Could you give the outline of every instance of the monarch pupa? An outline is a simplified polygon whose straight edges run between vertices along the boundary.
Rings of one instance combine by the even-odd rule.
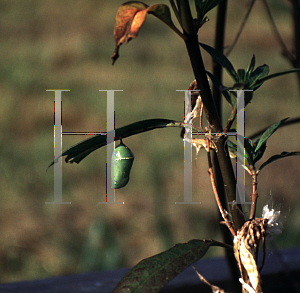
[[[122,140],[120,143],[114,150],[111,161],[111,172],[112,188],[118,189],[123,187],[127,185],[134,158],[134,156],[131,150],[124,144],[123,145]]]

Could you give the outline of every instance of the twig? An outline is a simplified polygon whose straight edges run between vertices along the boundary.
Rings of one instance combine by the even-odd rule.
[[[276,38],[280,44],[283,49],[283,53],[282,53],[293,65],[295,61],[295,59],[293,55],[287,47],[284,42],[280,34],[273,17],[271,13],[270,8],[266,0],[263,0],[263,2],[267,11],[268,16],[269,16],[272,28]]]
[[[215,195],[216,201],[223,219],[226,225],[234,237],[236,235],[232,224],[228,219],[227,212],[226,213],[222,205],[218,194],[213,172],[212,167],[211,159],[210,154],[210,141],[208,137],[207,139],[207,155],[208,159],[209,173],[211,180],[213,190]]]
[[[255,218],[256,208],[258,195],[257,192],[257,174],[255,169],[253,170],[252,171],[252,188],[251,201],[252,203],[250,209],[249,220],[251,220]]]
[[[197,269],[193,266],[193,268],[197,274],[200,280],[206,284],[211,288],[213,293],[224,293],[226,292],[222,289],[216,286],[211,284],[199,273]]]
[[[250,176],[252,176],[252,172],[251,171],[247,166],[243,165],[243,168],[247,171]]]
[[[224,130],[224,132],[228,132],[229,131],[236,116],[237,110],[237,106],[236,104],[234,108],[231,108],[231,114],[227,122],[226,126]]]
[[[170,0],[170,3],[176,17],[180,25],[182,26],[182,25],[178,9],[177,9],[176,5],[173,0]]]
[[[236,44],[242,32],[247,21],[251,11],[254,5],[255,1],[256,0],[252,0],[249,8],[246,15],[238,32],[236,36],[234,41],[227,51],[225,55],[227,56],[229,55]]]
[[[204,107],[203,103],[201,103],[200,114],[200,128],[203,129],[203,125],[202,121],[203,115],[203,107]]]

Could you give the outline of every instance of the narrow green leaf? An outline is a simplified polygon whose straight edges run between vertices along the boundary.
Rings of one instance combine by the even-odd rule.
[[[226,142],[228,146],[228,148],[235,152],[237,151],[237,145],[233,142],[231,140],[227,139]]]
[[[254,150],[253,142],[249,139],[244,138],[246,139],[244,139],[245,155],[246,159],[248,162],[250,166],[254,166],[255,163],[254,162],[255,157]]]
[[[183,35],[177,28],[174,24],[172,20],[170,10],[168,6],[164,4],[154,4],[156,5],[152,5],[147,9],[147,13],[149,14],[153,14],[154,15],[166,24],[174,31],[179,35],[182,37],[183,37]]]
[[[254,163],[255,163],[261,159],[265,152],[266,148],[266,141],[265,141],[258,150],[254,152],[254,160],[253,158]],[[253,145],[256,146],[258,144],[259,140],[257,140],[257,142]]]
[[[267,63],[256,68],[251,74],[248,81],[249,89],[255,90],[261,86],[263,82],[260,81],[260,79],[267,76],[269,72],[269,65],[268,67]]]
[[[255,149],[255,152],[257,152],[261,147],[269,138],[286,120],[290,117],[283,119],[280,121],[274,124],[267,129],[262,135],[259,140],[257,145]]]
[[[253,71],[251,75],[250,75],[253,80],[255,80],[261,78],[262,78],[268,75],[269,71],[269,66],[266,64],[262,64],[264,65],[259,66]]]
[[[300,68],[295,68],[297,69],[294,69],[283,71],[268,75],[263,77],[259,77],[257,81],[258,83],[262,83],[266,81],[267,80],[274,78],[278,76],[281,76],[286,74],[293,73],[300,71]]]
[[[204,50],[205,50],[225,69],[235,82],[238,82],[239,80],[239,79],[238,75],[230,61],[228,60],[226,56],[222,54],[218,51],[212,47],[208,45],[201,43],[199,43]]]
[[[235,158],[236,157],[237,149],[237,145],[228,139],[226,141],[230,155],[231,158]]]
[[[148,9],[148,13],[154,15],[164,22],[169,25],[169,24],[173,24],[171,17],[171,15],[170,10],[168,6],[163,4],[154,4],[156,5],[151,5]]]
[[[280,154],[278,154],[271,157],[265,162],[260,166],[257,172],[257,173],[259,172],[265,167],[271,163],[279,159],[291,156],[300,156],[300,152],[283,152]]]
[[[218,5],[218,4],[222,2],[224,0],[195,0],[195,4],[198,18],[200,21],[203,20],[203,19],[207,12],[208,12]]]
[[[206,0],[207,5],[206,6],[206,10],[205,14],[211,10],[223,1],[224,0]]]
[[[238,69],[237,73],[238,73],[239,78],[239,82],[244,83],[245,83],[245,70],[243,69]]]
[[[164,252],[143,260],[139,263],[130,271],[123,278],[117,285],[112,293],[126,293],[130,292],[139,293],[153,293],[157,292],[182,271],[205,255],[210,246],[219,246],[228,247],[227,245],[211,240],[192,240],[187,243],[179,244]]]
[[[172,120],[166,119],[149,119],[130,124],[122,127],[115,130],[115,141],[124,138],[140,133],[152,130],[157,128],[172,127],[184,127],[184,123]],[[106,135],[96,135],[81,142],[73,146],[67,150],[62,153],[62,156],[67,156],[64,161],[72,163],[78,163],[93,151],[106,145]],[[50,164],[48,168],[50,167],[60,159],[60,156]]]
[[[256,61],[255,59],[255,55],[253,55],[250,63],[246,71],[246,79],[247,81],[250,77],[252,73],[255,66]]]

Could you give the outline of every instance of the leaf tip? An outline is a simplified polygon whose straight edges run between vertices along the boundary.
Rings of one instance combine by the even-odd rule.
[[[53,165],[54,165],[54,162],[53,162],[47,167],[46,172],[47,172],[49,168]]]
[[[115,61],[119,58],[119,48],[117,45],[116,48],[111,57],[112,61],[112,65],[114,65]]]

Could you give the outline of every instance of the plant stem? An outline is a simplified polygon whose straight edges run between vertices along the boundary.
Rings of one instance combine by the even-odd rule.
[[[227,0],[223,0],[218,6],[217,19],[215,39],[215,49],[222,53],[224,48],[225,28],[225,23],[227,7]],[[226,195],[225,196],[224,185],[223,180],[217,156],[215,151],[212,152],[213,170],[215,176],[217,191],[219,195],[221,203],[223,207],[227,208]],[[216,106],[220,120],[222,121],[222,95],[219,89],[214,86],[213,89],[213,96]],[[217,62],[213,60],[213,74],[222,84],[222,79],[223,73],[222,66]],[[229,234],[228,230],[222,229],[223,238],[225,242],[231,240],[231,235],[224,235]]]
[[[245,17],[243,21],[235,38],[232,44],[227,51],[225,55],[228,57],[231,52],[235,46],[243,30],[248,19],[255,2],[255,0],[252,0],[249,7]],[[222,5],[222,2],[221,3]]]
[[[174,2],[174,0],[170,0],[170,3],[174,13],[180,25],[181,25],[181,21],[178,10]]]
[[[224,49],[225,29],[227,9],[227,0],[223,0],[218,6],[217,14],[217,18],[215,40],[215,49],[224,55]],[[215,151],[212,152],[213,172],[215,176],[216,186],[217,192],[219,196],[220,204],[222,207],[227,209],[228,204],[227,203],[223,180],[218,160],[217,155]],[[233,253],[229,250],[225,250],[226,257],[228,265],[230,270],[232,283],[234,286],[236,292],[240,292],[241,288],[239,281],[239,271],[235,257]],[[217,87],[213,87],[213,96],[217,109],[221,122],[222,120],[222,94]],[[217,62],[213,61],[213,74],[222,84],[223,74],[223,70],[221,65]],[[220,229],[225,243],[232,243],[232,235],[226,227],[222,226]],[[234,113],[236,113],[236,107],[232,111],[230,118],[233,120],[235,116]],[[228,130],[225,129],[225,131],[229,131],[229,124],[227,122]]]
[[[209,172],[211,180],[212,186],[219,209],[220,212],[223,220],[225,220],[221,223],[225,223],[225,224],[228,228],[233,236],[236,236],[236,234],[233,228],[232,224],[228,219],[228,215],[224,209],[222,204],[218,193],[213,171],[210,153],[210,142],[208,138],[207,140],[207,154],[208,160]]]
[[[214,132],[222,131],[221,125],[212,96],[208,82],[200,50],[198,43],[198,37],[195,30],[188,0],[177,0],[177,5],[179,9],[179,14],[182,22],[182,26],[184,33],[187,37],[187,41],[186,39],[185,42],[192,66],[197,84],[201,92],[201,97],[203,102],[204,108],[209,125],[210,129]]]
[[[193,24],[193,21],[188,0],[177,0],[177,4],[182,24],[183,31],[187,38],[185,42],[195,77],[196,81],[201,92],[201,96],[210,131],[219,133],[223,132],[222,126],[218,114],[212,95],[207,78],[198,42],[198,37]],[[228,202],[236,203],[236,182],[234,173],[226,143],[226,139],[223,135],[215,138],[215,143],[217,147],[217,155],[223,179],[226,194]],[[241,209],[235,204],[230,205],[231,213],[235,231],[239,230],[243,225],[245,220]]]
[[[249,216],[249,220],[251,220],[255,218],[256,208],[258,195],[257,192],[257,174],[255,168],[252,166],[250,166],[251,173],[252,179],[252,189],[251,200],[252,204],[251,204]]]

